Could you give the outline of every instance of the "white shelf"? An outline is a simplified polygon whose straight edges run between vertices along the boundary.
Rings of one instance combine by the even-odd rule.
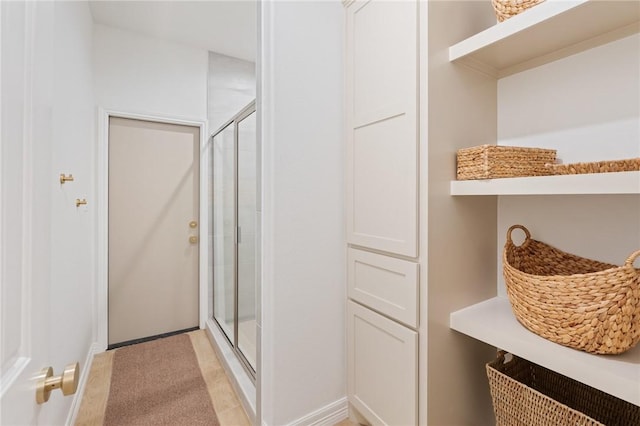
[[[458,43],[450,47],[449,52],[450,61],[460,61],[497,77],[501,77],[528,69],[640,31],[640,3],[636,1],[620,1],[614,2],[594,0],[548,0],[543,3]]]
[[[565,347],[551,342],[528,331],[515,319],[507,298],[497,297],[450,314],[450,328],[542,366],[636,405],[640,407],[640,345],[620,355],[595,355]]]
[[[570,175],[531,177],[507,178],[497,179],[452,181],[450,187],[450,195],[554,195],[587,194],[595,195],[600,194],[640,194],[640,171],[626,172]]]

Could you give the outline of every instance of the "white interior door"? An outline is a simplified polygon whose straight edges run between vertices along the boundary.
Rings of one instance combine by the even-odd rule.
[[[109,345],[198,326],[199,149],[199,128],[195,127],[130,119],[111,117],[109,121],[109,309]]]
[[[49,239],[51,226],[50,207],[52,177],[49,168],[51,152],[51,123],[47,114],[40,113],[51,109],[52,59],[49,53],[52,49],[53,2],[0,2],[1,25],[0,118],[0,380],[0,425],[33,425],[49,423],[48,417],[55,407],[38,406],[35,397],[36,374],[49,365],[48,321],[50,268]]]

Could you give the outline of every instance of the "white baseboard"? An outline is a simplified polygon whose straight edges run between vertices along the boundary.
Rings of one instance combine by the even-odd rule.
[[[348,418],[348,401],[346,397],[342,398],[300,418],[289,424],[289,426],[332,426]]]
[[[90,347],[83,365],[81,369],[79,383],[70,408],[68,417],[65,424],[68,426],[74,425],[80,408],[82,398],[93,360],[96,354],[103,351],[102,347],[98,342],[94,342]]]

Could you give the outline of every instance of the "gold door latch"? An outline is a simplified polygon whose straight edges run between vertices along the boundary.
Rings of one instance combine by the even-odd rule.
[[[76,207],[78,207],[82,205],[87,205],[87,200],[85,199],[76,199],[75,203],[76,205]]]
[[[42,404],[48,401],[52,390],[60,388],[64,396],[73,395],[77,391],[79,376],[79,365],[77,362],[66,366],[62,374],[58,376],[53,376],[53,370],[51,366],[43,369],[38,377],[36,388],[36,401],[38,404]]]
[[[189,238],[189,242],[192,244],[196,244],[198,241],[198,237],[196,236],[190,236]]]
[[[189,227],[193,229],[197,227],[198,225],[197,221],[192,221],[190,222],[189,223]]]

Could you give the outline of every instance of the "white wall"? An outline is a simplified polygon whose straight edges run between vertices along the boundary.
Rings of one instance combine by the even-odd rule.
[[[500,80],[498,86],[498,144],[557,148],[559,158],[565,163],[631,158],[640,156],[640,60],[640,35],[634,35]],[[640,247],[640,196],[635,195],[573,196],[498,197],[498,249],[501,255],[508,227],[517,223],[527,226],[534,238],[575,254],[620,265],[624,262],[627,256]],[[504,294],[504,282],[500,273],[499,293]],[[503,268],[500,260],[497,268]]]
[[[262,3],[261,100],[258,106],[262,113],[263,181],[263,256],[262,318],[259,324],[263,329],[261,402],[263,423],[272,426],[289,424],[333,403],[346,405],[345,329],[346,271],[344,211],[343,58],[344,13],[342,4],[337,1],[287,2],[272,1]],[[329,414],[330,407],[321,414]]]
[[[183,45],[141,35],[125,30],[118,29],[96,23],[94,30],[94,64],[96,101],[98,106],[122,112],[142,113],[174,118],[182,118],[205,121],[207,117],[207,79],[208,57],[207,51]]]
[[[451,197],[449,190],[450,182],[456,175],[456,149],[496,141],[496,80],[466,67],[449,62],[447,53],[450,46],[494,24],[496,20],[489,2],[469,1],[429,1],[425,28],[427,32],[426,45],[420,47],[425,63],[422,73],[429,83],[421,88],[422,108],[428,115],[422,118],[421,181],[421,279],[420,381],[427,381],[420,386],[421,424],[436,425],[486,425],[494,422],[484,363],[495,356],[495,348],[451,330],[449,323],[450,313],[494,296],[496,276],[495,263],[496,204],[495,197]]]
[[[256,80],[255,63],[209,51],[208,96],[208,112],[210,133],[213,133],[256,98]]]
[[[50,184],[53,193],[51,203],[51,281],[50,304],[50,361],[56,372],[67,364],[79,361],[82,369],[87,367],[84,362],[91,345],[95,340],[94,316],[95,262],[95,224],[96,210],[94,144],[95,138],[95,121],[92,64],[92,41],[93,23],[87,2],[55,2],[53,93],[54,97]],[[58,411],[52,418],[59,418],[69,411],[72,398],[64,398],[64,403],[55,405],[52,409]],[[56,177],[61,173],[73,173],[75,180],[61,186]],[[87,199],[87,206],[76,208],[75,198]]]
[[[558,157],[566,163],[640,157],[640,60],[637,53],[640,48],[640,35],[635,35],[520,73],[501,79],[498,84],[498,144],[503,145],[546,147],[558,149]]]

